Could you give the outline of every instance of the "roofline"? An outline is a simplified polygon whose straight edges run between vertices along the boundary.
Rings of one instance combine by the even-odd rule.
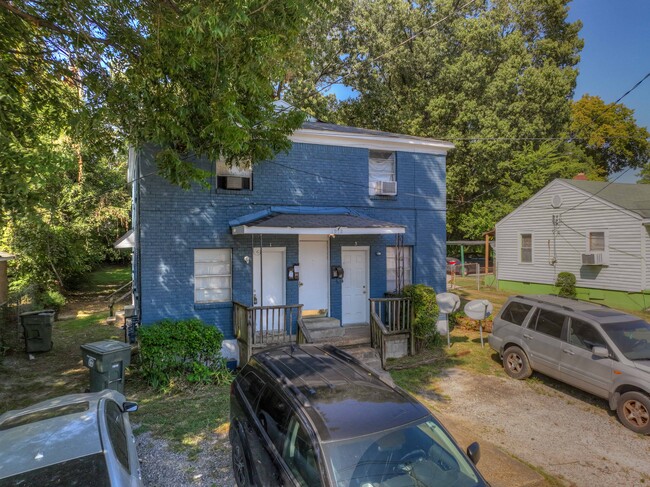
[[[320,227],[316,228],[312,227],[266,227],[242,225],[232,227],[232,235],[255,234],[300,235],[382,235],[405,234],[405,228],[400,226],[388,227],[371,227],[367,228],[357,227]]]
[[[375,150],[381,150],[446,155],[449,150],[455,148],[453,143],[426,138],[416,139],[407,137],[356,133],[338,132],[329,130],[301,129],[296,130],[288,137],[293,143],[300,143],[326,145],[345,147],[365,148]]]

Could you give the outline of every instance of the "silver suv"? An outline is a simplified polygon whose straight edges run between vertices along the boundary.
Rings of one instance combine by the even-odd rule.
[[[494,320],[492,333],[489,337],[490,346],[501,355],[506,374],[519,380],[529,377],[534,370],[608,400],[610,408],[617,411],[618,418],[628,428],[640,434],[650,434],[650,324],[637,317],[599,305],[548,295],[510,297]]]

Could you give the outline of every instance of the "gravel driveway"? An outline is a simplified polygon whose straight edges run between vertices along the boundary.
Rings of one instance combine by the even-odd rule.
[[[509,453],[565,481],[569,485],[589,487],[610,486],[650,486],[650,437],[635,434],[621,425],[614,414],[609,411],[605,402],[547,378],[536,375],[526,381],[476,374],[458,369],[451,369],[445,372],[438,384],[440,392],[445,399],[436,403],[437,407],[473,431],[479,436],[499,446]]]

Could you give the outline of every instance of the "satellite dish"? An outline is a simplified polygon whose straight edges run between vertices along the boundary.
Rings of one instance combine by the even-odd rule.
[[[483,320],[488,318],[492,314],[493,310],[493,305],[487,300],[473,300],[466,304],[464,308],[465,314],[470,318],[476,320]]]
[[[436,295],[436,299],[439,309],[441,313],[449,314],[457,311],[460,307],[460,299],[456,294],[446,292]]]

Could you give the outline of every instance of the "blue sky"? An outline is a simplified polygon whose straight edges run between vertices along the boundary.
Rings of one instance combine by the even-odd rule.
[[[570,5],[569,20],[582,20],[583,26],[580,35],[585,42],[579,66],[579,75],[575,98],[579,99],[585,93],[599,96],[607,103],[614,102],[646,74],[650,71],[650,0],[573,0]],[[650,78],[621,102],[635,111],[635,117],[639,125],[650,127]],[[634,182],[636,178],[633,171],[629,171],[616,182]]]
[[[584,94],[599,96],[607,103],[614,102],[646,74],[650,71],[650,0],[574,0],[570,3],[569,21],[581,20],[583,25],[580,35],[585,44],[581,54],[575,99],[579,99]],[[650,78],[621,102],[633,110],[638,124],[650,128]],[[355,94],[348,88],[340,85],[332,88],[332,92],[340,99],[345,99]],[[627,171],[616,182],[634,182],[636,178],[635,171]]]

